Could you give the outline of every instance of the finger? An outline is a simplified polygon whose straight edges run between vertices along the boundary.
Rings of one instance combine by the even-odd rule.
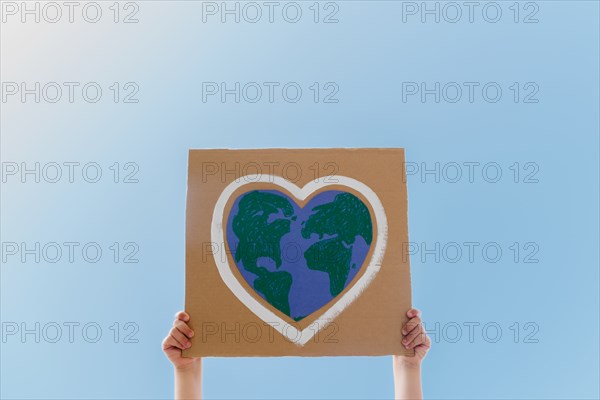
[[[429,350],[431,346],[431,342],[429,336],[425,333],[422,335],[419,336],[423,338],[421,343],[418,345],[414,346],[414,348],[415,350],[420,349]]]
[[[177,348],[183,350],[182,346],[173,336],[169,335],[163,341],[163,350],[166,350],[172,348]]]
[[[182,349],[191,347],[191,344],[188,338],[181,332],[176,328],[175,327],[171,329],[170,334],[181,346]]]
[[[408,318],[420,317],[421,313],[420,310],[414,308],[410,308],[412,309],[408,310],[406,314]]]
[[[421,325],[421,321],[420,317],[416,317],[411,319],[403,326],[402,335],[406,335],[416,328],[417,326]]]
[[[194,336],[194,331],[184,322],[180,320],[176,320],[174,323],[174,327],[175,327],[188,338],[190,338]]]
[[[409,349],[411,348],[415,348],[425,343],[426,339],[426,333],[421,330],[414,338],[413,340],[409,341],[407,345],[404,346]]]
[[[431,346],[431,340],[429,336],[430,335],[425,334],[425,341],[423,345],[424,346],[429,349]]]
[[[423,329],[421,324],[419,323],[417,326],[409,332],[402,341],[402,343],[406,346],[407,346],[416,338],[423,333]]]
[[[178,320],[185,321],[185,322],[189,321],[190,317],[185,311],[180,311],[175,314],[175,319]]]

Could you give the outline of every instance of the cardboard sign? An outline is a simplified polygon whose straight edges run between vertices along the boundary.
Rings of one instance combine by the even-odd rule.
[[[407,221],[407,195],[403,149],[258,149],[254,150],[190,150],[189,157],[186,226],[186,310],[191,316],[190,325],[195,332],[191,349],[184,351],[185,356],[307,356],[413,354],[401,345],[401,328],[407,319],[405,315],[411,304],[410,269],[405,249],[408,242]]]

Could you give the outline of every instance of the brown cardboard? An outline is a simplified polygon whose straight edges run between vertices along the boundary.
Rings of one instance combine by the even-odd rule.
[[[411,306],[411,294],[409,261],[402,248],[408,242],[407,197],[403,149],[255,149],[251,150],[189,150],[186,222],[186,289],[185,308],[191,317],[190,325],[195,332],[191,349],[184,351],[184,356],[323,356],[413,354],[401,345],[401,327],[406,321],[406,312]],[[340,190],[354,195],[368,208],[372,223],[373,238],[364,262],[350,283],[333,300],[298,322],[270,304],[242,276],[242,267],[237,267],[227,237],[228,215],[237,197],[253,190],[278,190],[302,206],[321,193],[331,190]],[[381,203],[387,224],[387,234],[376,233],[386,224],[378,219],[381,210],[369,202],[368,190],[362,191],[346,186],[352,179],[367,186]],[[325,183],[329,185],[317,190],[302,201],[286,189],[276,185],[274,180],[302,188]],[[275,316],[264,321],[236,296],[223,277],[224,273],[238,282],[229,281],[237,290],[238,295],[252,298],[247,302],[263,307],[259,310]],[[355,298],[332,319],[320,320],[333,312],[331,305],[347,293]],[[376,252],[376,243],[385,242],[377,273],[367,269]],[[228,199],[222,203],[223,215],[214,216],[219,197]],[[214,239],[213,217],[224,231]],[[229,197],[221,194],[230,185],[239,185]],[[357,282],[364,282],[371,278],[370,283],[361,290],[353,289]]]

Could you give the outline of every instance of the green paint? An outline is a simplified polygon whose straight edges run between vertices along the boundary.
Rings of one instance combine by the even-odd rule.
[[[335,297],[344,289],[344,285],[348,277],[350,268],[349,267],[351,261],[352,249],[345,247],[342,241],[338,238],[332,238],[319,241],[308,248],[304,254],[308,268],[325,272],[329,274],[330,288],[331,295]]]
[[[253,191],[244,195],[239,204],[239,210],[232,222],[232,229],[240,240],[235,253],[236,262],[241,260],[245,269],[258,276],[254,283],[254,288],[265,296],[266,300],[279,310],[289,316],[290,310],[288,295],[292,284],[292,275],[285,271],[278,271],[272,272],[257,263],[258,258],[267,257],[274,260],[277,268],[281,266],[280,238],[290,231],[290,221],[286,219],[277,219],[268,223],[269,215],[282,213],[286,217],[293,216],[293,207],[286,198],[274,194],[257,191]]]
[[[314,213],[304,224],[302,231],[302,236],[307,239],[312,234],[318,234],[320,239],[325,235],[335,235],[341,240],[348,244],[352,244],[358,235],[362,236],[366,243],[370,244],[372,240],[372,225],[369,211],[362,201],[355,196],[349,193],[341,193],[336,196],[333,202],[320,205],[313,208]]]
[[[310,269],[327,272],[330,279],[330,294],[335,297],[342,291],[349,274],[352,254],[352,245],[358,235],[362,236],[367,244],[371,244],[372,238],[372,224],[369,211],[362,201],[350,193],[337,194],[334,201],[326,204],[319,205],[311,210],[315,213],[304,223],[301,233],[304,238],[309,238],[311,234],[317,234],[321,240],[325,234],[332,237],[320,241],[312,245],[305,251],[304,256]]]
[[[285,271],[280,271],[272,272],[265,270],[261,266],[263,273],[254,282],[254,288],[259,292],[264,294],[268,302],[286,315],[290,316],[289,295],[292,283],[292,278],[291,274]]]

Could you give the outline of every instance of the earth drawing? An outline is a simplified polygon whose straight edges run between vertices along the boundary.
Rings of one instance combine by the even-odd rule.
[[[326,305],[347,287],[363,266],[373,239],[373,228],[369,210],[361,200],[351,193],[335,190],[324,191],[316,194],[302,209],[294,200],[283,193],[275,190],[255,190],[241,194],[235,201],[227,220],[226,238],[237,267],[248,284],[271,305],[294,320],[299,321]]]

